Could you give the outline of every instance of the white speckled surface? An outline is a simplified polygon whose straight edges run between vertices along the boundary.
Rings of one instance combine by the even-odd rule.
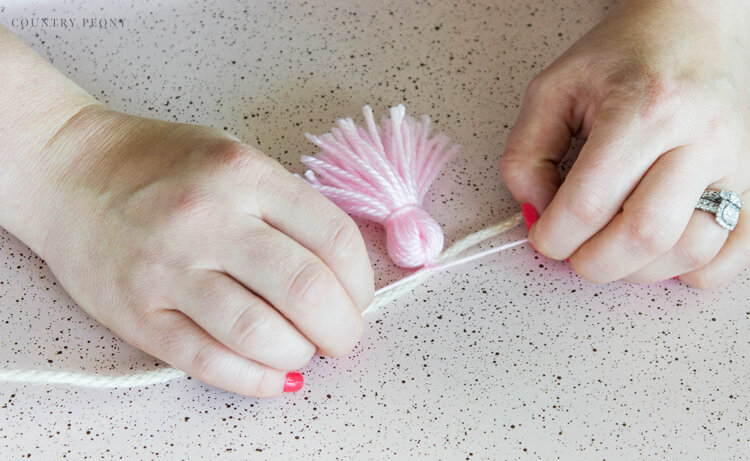
[[[187,379],[141,389],[98,391],[62,386],[31,386],[0,383],[0,459],[64,459],[373,459],[413,457],[451,459],[742,459],[750,447],[750,317],[748,273],[722,291],[700,292],[673,281],[646,287],[619,283],[596,287],[577,278],[565,263],[547,261],[525,246],[437,276],[411,296],[370,317],[364,339],[348,359],[315,359],[302,370],[307,381],[302,391],[272,400],[247,399]],[[445,228],[449,242],[518,211],[497,170],[499,156],[527,81],[603,16],[610,2],[576,0],[443,2],[353,2],[349,0],[302,1],[82,2],[50,1],[0,3],[0,21],[99,99],[133,114],[225,127],[300,173],[299,155],[316,152],[301,134],[326,132],[338,116],[357,115],[366,102],[380,112],[404,100],[410,113],[427,113],[465,149],[434,187],[428,206]],[[124,343],[80,310],[60,288],[43,262],[13,237],[0,230],[0,366],[87,370],[110,373],[153,368],[159,362]],[[10,26],[13,17],[125,18],[124,28],[42,28],[22,30]],[[403,276],[384,257],[381,229],[365,224],[379,286]],[[524,236],[518,228],[507,239]]]

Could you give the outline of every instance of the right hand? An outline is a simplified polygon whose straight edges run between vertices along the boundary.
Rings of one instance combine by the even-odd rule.
[[[361,234],[351,218],[311,187],[266,156],[217,129],[130,116],[93,103],[71,118],[46,146],[43,157],[66,165],[64,169],[40,174],[26,201],[17,206],[36,216],[28,222],[43,223],[44,238],[31,247],[44,258],[65,289],[81,307],[128,342],[207,383],[247,396],[266,397],[281,395],[287,371],[301,369],[314,355],[346,356],[361,338],[364,328],[361,313],[373,299],[373,273]]]
[[[694,210],[704,190],[733,190],[750,200],[750,60],[747,51],[750,47],[750,3],[743,1],[711,2],[629,0],[620,2],[610,14],[530,83],[518,118],[510,134],[501,163],[502,177],[519,203],[528,203],[543,214],[530,230],[529,239],[539,253],[554,259],[569,259],[572,268],[585,279],[598,284],[619,280],[637,283],[656,283],[679,275],[681,281],[699,288],[712,288],[734,279],[750,262],[750,207],[744,207],[736,229],[730,233],[716,223],[714,214]],[[587,139],[562,185],[557,166],[564,157],[572,136]]]

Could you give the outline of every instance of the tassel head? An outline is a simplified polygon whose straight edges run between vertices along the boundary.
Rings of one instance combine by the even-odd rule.
[[[385,222],[387,250],[390,257],[396,265],[407,268],[428,267],[435,265],[444,245],[444,235],[440,226],[432,216],[420,206],[413,205],[400,208],[392,213]]]

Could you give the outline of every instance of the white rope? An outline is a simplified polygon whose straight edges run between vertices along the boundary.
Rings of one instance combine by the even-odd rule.
[[[377,290],[370,306],[362,312],[363,316],[375,312],[381,307],[392,302],[410,292],[436,273],[461,264],[526,243],[526,238],[496,247],[458,259],[459,255],[466,250],[515,227],[522,222],[522,215],[518,213],[507,220],[471,234],[456,242],[441,254],[436,266],[421,269],[402,279]],[[100,375],[80,372],[49,370],[17,369],[0,369],[0,382],[14,382],[36,384],[62,384],[101,389],[135,387],[159,384],[187,376],[184,372],[174,368],[169,367],[123,375]]]
[[[453,266],[461,264],[525,243],[529,239],[523,239],[507,244],[492,248],[482,252],[457,260],[458,255],[464,251],[513,228],[522,222],[523,216],[519,213],[505,221],[468,235],[455,243],[443,252],[438,259],[438,264],[433,267],[421,269],[402,279],[377,290],[370,306],[362,312],[363,316],[376,311],[381,307],[398,299],[423,283],[434,274]]]
[[[11,382],[19,382],[35,384],[66,384],[94,388],[110,388],[135,387],[159,384],[186,376],[183,371],[173,368],[162,368],[154,370],[143,371],[125,375],[100,375],[78,372],[50,370],[16,369],[0,369],[0,381]]]

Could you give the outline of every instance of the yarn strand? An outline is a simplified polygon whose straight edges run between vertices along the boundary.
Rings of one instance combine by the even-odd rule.
[[[371,314],[383,306],[397,300],[423,283],[436,273],[522,244],[528,241],[526,238],[494,247],[484,251],[458,259],[461,253],[491,238],[506,232],[522,222],[523,216],[519,213],[504,221],[466,236],[441,253],[436,265],[421,269],[406,277],[377,290],[369,307],[362,312],[363,316]],[[186,373],[171,366],[157,369],[116,376],[110,375],[99,375],[82,372],[55,370],[13,369],[0,369],[0,382],[12,382],[32,384],[62,384],[101,389],[126,388],[161,384],[173,380],[185,377]]]
[[[302,175],[308,183],[348,213],[383,225],[386,231],[386,246],[389,255],[396,265],[407,268],[418,268],[435,265],[443,247],[444,235],[440,226],[423,206],[425,195],[445,164],[458,153],[459,146],[451,144],[450,138],[440,133],[431,135],[431,121],[426,115],[419,121],[408,115],[403,104],[390,108],[390,118],[383,117],[378,128],[369,105],[362,108],[367,129],[357,125],[351,118],[339,119],[330,132],[319,136],[305,134],[320,150],[315,157],[302,156],[301,161],[310,169]]]
[[[362,312],[363,316],[373,312],[386,303],[374,303],[380,300],[379,296],[386,293],[390,292],[394,301],[423,283],[430,276],[435,273],[443,271],[455,266],[469,262],[528,242],[528,238],[524,238],[513,242],[496,247],[441,265],[421,269],[408,276],[380,289],[376,291],[373,303],[366,310]]]
[[[58,370],[10,369],[0,369],[0,381],[7,382],[18,382],[32,384],[63,384],[100,389],[115,388],[126,388],[160,384],[173,380],[185,377],[186,373],[180,370],[168,367],[144,371],[122,375],[99,375],[82,372],[78,372]]]

